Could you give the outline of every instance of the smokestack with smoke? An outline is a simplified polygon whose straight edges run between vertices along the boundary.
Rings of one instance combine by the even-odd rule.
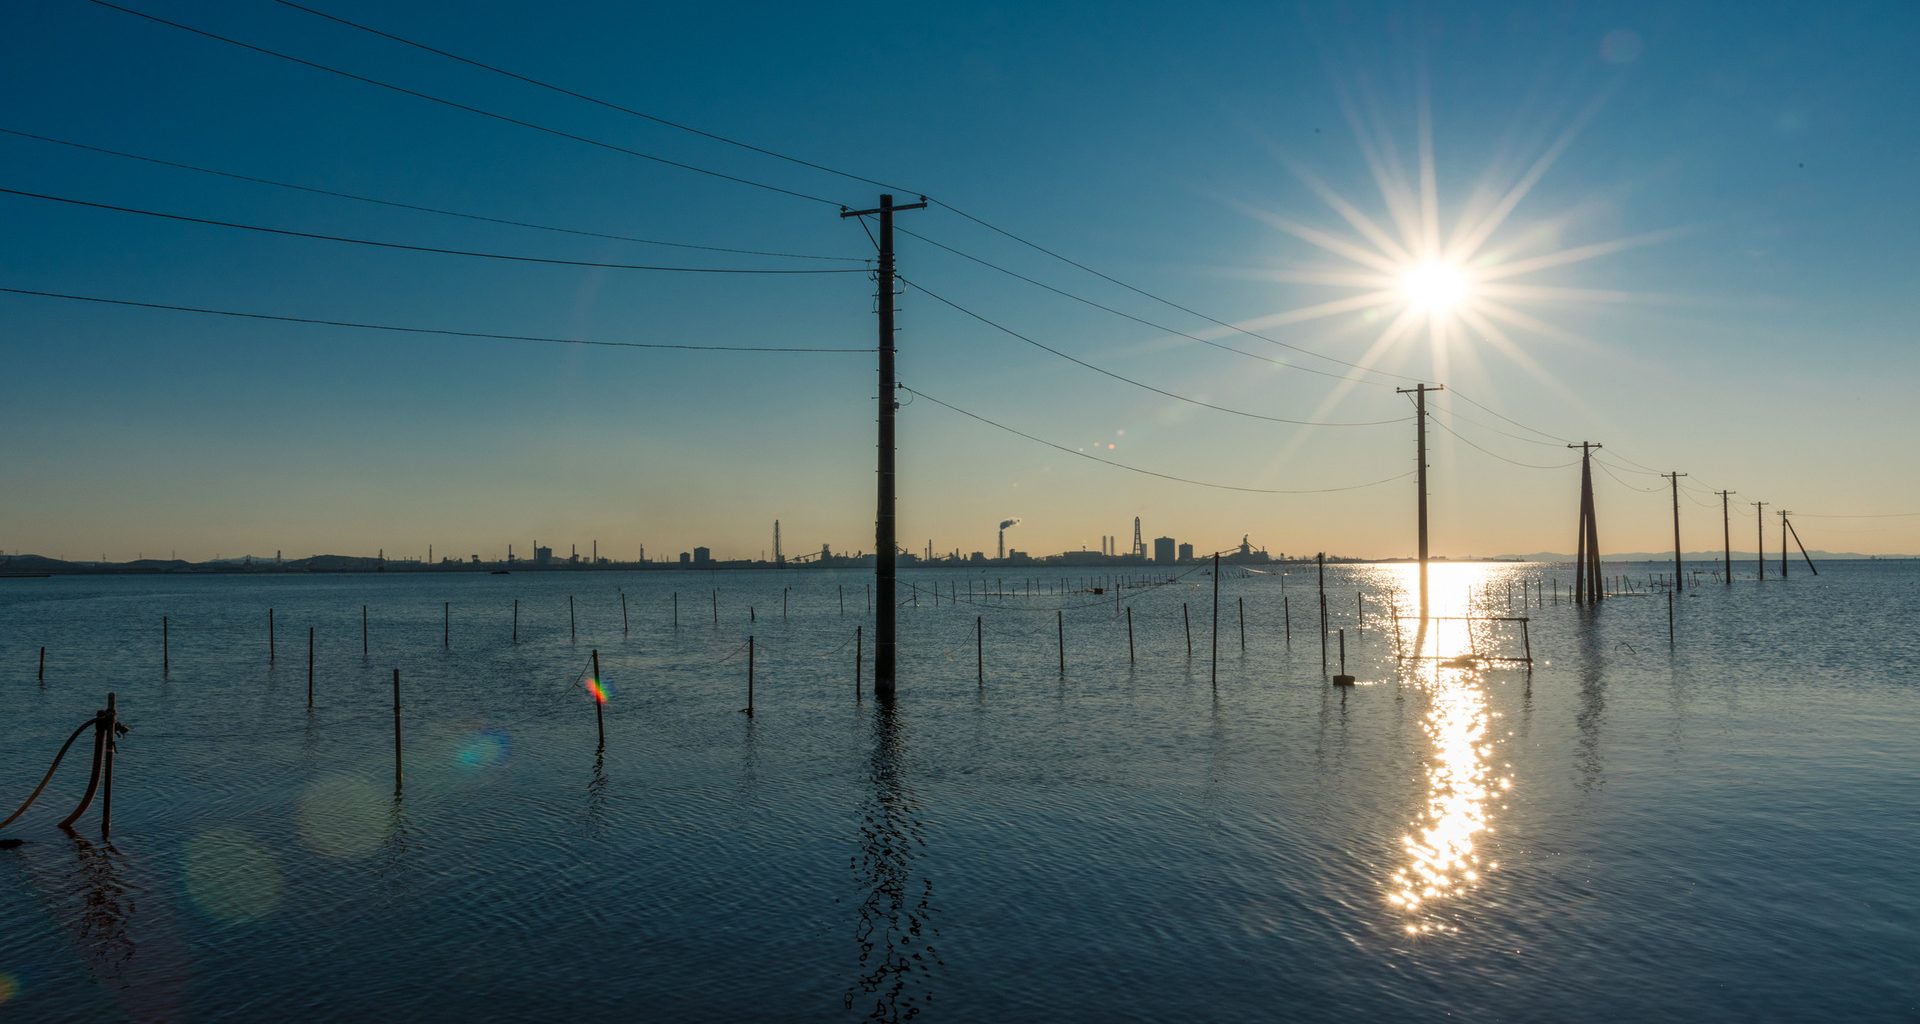
[[[1019,517],[1010,517],[1000,522],[999,527],[998,558],[1002,560],[1005,558],[1004,531],[1008,528],[1016,525],[1021,521]]]

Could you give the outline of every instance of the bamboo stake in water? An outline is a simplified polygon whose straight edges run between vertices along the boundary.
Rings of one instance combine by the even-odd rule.
[[[402,792],[403,780],[400,670],[395,668],[392,675],[393,698],[394,751],[395,757],[395,794],[397,798]]]
[[[622,617],[623,636],[628,635],[629,629],[629,623],[627,599],[623,589],[620,593]]]
[[[839,613],[844,617],[844,584],[838,585],[839,607]]]
[[[45,654],[45,646],[39,647],[39,657],[37,681],[44,683]]]
[[[1670,647],[1674,646],[1675,640],[1674,605],[1673,592],[1670,588],[1667,592],[1667,608],[1669,616],[1669,641]]]
[[[310,710],[314,707],[314,691],[315,629],[311,625],[309,631],[309,636],[307,674],[307,705]]]
[[[1244,654],[1246,648],[1244,611],[1244,596],[1237,599],[1238,605],[1238,613],[1240,640],[1240,648]]]
[[[512,618],[512,627],[511,642],[517,646],[518,606],[518,599],[513,599]]]
[[[1283,617],[1285,624],[1285,640],[1287,648],[1290,650],[1291,638],[1290,597],[1283,595]]]
[[[984,685],[983,636],[982,616],[976,616],[976,656],[977,680],[982,689]]]
[[[1183,626],[1185,633],[1187,650],[1187,654],[1190,660],[1192,654],[1191,643],[1191,634],[1190,617],[1187,603],[1183,602]]]
[[[856,701],[859,702],[862,698],[862,665],[864,653],[863,648],[863,626],[857,626],[855,641],[855,685]]]
[[[363,658],[369,654],[368,626],[368,619],[367,606],[363,605]],[[517,639],[517,600],[516,602],[516,641]]]
[[[754,637],[750,634],[747,647],[748,657],[747,661],[748,705],[742,711],[750,717],[754,714],[754,688],[755,646]]]
[[[712,614],[713,624],[717,627],[718,623],[717,606],[717,589],[714,589],[711,594],[712,606]]]
[[[1135,650],[1133,625],[1131,611],[1131,605],[1126,607],[1127,630],[1129,653],[1129,662],[1130,666],[1135,664]]]
[[[167,616],[163,616],[163,677],[170,673],[170,642],[169,621]]]
[[[602,685],[597,648],[591,651],[593,691],[591,695],[594,700],[598,741],[597,751],[604,751],[604,717],[603,713],[604,697],[604,689]]]
[[[269,661],[270,665],[274,664],[276,659],[276,647],[274,621],[274,611],[270,606],[268,615],[269,635]]]
[[[450,649],[450,602],[443,602],[443,648]]]
[[[1057,639],[1059,654],[1059,667],[1060,675],[1064,678],[1064,638],[1063,611],[1056,610]]]
[[[577,641],[577,621],[575,611],[575,598],[570,594],[569,599],[570,641]]]

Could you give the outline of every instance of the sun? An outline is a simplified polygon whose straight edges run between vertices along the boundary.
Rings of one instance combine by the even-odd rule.
[[[1399,276],[1400,294],[1410,308],[1434,315],[1442,315],[1471,299],[1471,282],[1464,268],[1454,263],[1442,260],[1430,260],[1407,267]]]

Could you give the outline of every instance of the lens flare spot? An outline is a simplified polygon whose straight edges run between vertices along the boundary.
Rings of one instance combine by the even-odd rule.
[[[391,793],[365,779],[339,776],[320,780],[307,787],[299,803],[296,816],[298,832],[307,846],[322,855],[343,859],[357,858],[373,853],[381,844],[387,825]]]
[[[190,901],[206,915],[227,924],[249,923],[266,917],[278,909],[283,883],[275,859],[248,834],[228,827],[198,834],[186,843],[184,854],[184,879]]]
[[[469,737],[459,747],[456,756],[457,763],[463,768],[478,769],[496,766],[508,760],[511,754],[511,739],[505,732],[498,730],[488,730]],[[597,698],[604,702],[604,696]]]
[[[15,998],[21,992],[21,986],[17,977],[8,973],[0,973],[0,1006],[4,1006]]]

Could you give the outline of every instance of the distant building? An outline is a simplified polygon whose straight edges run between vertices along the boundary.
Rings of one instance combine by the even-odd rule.
[[[703,546],[693,548],[692,559],[694,565],[704,566],[710,564],[712,561],[710,549]]]
[[[537,566],[546,566],[551,564],[553,559],[553,552],[551,547],[536,545],[534,549],[534,564]]]
[[[689,566],[691,559],[691,555],[687,552],[680,552],[678,561],[681,566]]]
[[[1170,564],[1174,562],[1176,557],[1176,551],[1175,540],[1170,537],[1159,537],[1154,540],[1154,562],[1161,564]]]
[[[1183,563],[1191,562],[1194,558],[1194,550],[1191,543],[1181,543],[1178,548],[1178,560]]]

